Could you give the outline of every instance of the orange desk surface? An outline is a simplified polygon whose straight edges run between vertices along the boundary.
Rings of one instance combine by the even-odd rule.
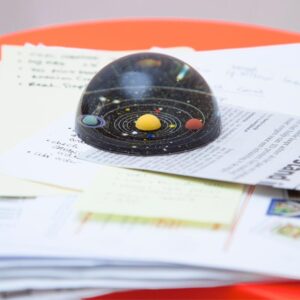
[[[152,46],[168,47],[183,46],[191,46],[198,50],[204,50],[277,44],[292,43],[300,42],[300,34],[259,27],[237,24],[195,20],[154,19],[150,20],[122,20],[91,22],[44,28],[2,36],[0,36],[0,44],[11,44],[20,45],[26,42],[35,44],[40,43],[47,45],[100,49],[122,50],[131,49],[146,49]],[[110,300],[186,300],[246,299],[293,300],[300,299],[300,283],[277,283],[275,284],[252,284],[221,288],[194,289],[141,291],[136,291],[117,293],[100,297],[97,299]]]

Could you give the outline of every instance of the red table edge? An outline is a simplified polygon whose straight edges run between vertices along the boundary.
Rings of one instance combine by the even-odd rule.
[[[282,283],[280,284],[274,283],[268,284],[244,284],[228,287],[204,288],[171,289],[159,290],[140,290],[120,292],[116,292],[114,293],[91,298],[86,298],[86,300],[201,300],[271,300],[300,300],[300,289],[298,283]]]
[[[207,36],[204,42],[201,42],[201,38],[197,39],[197,46],[193,46],[197,50],[204,50],[255,46],[264,45],[292,43],[300,42],[300,33],[296,33],[283,30],[260,26],[233,22],[176,18],[148,18],[144,19],[136,18],[129,18],[127,19],[97,20],[98,21],[77,22],[58,25],[47,26],[36,29],[32,29],[4,35],[0,36],[0,44],[6,44],[21,45],[27,42],[35,44],[43,42],[47,45],[99,49],[116,50],[123,50],[146,49],[150,46],[158,46],[165,47],[176,46],[176,35],[181,34],[180,38],[186,42],[181,42],[181,46],[190,46],[189,43],[195,43],[195,39],[193,33],[199,30],[200,26],[204,28],[204,31],[214,34],[222,33],[218,38]],[[120,34],[117,38],[105,36],[103,44],[100,37],[98,45],[94,47],[95,41],[89,43],[90,39],[95,39],[95,36],[89,37],[88,34],[95,34],[95,30],[99,30],[104,27],[114,34]],[[148,34],[152,36],[143,39],[157,41],[155,45],[140,41],[137,44],[131,36],[126,36],[126,33],[133,33]],[[170,37],[171,28],[179,30]],[[74,40],[75,36],[74,31],[78,31],[77,41]],[[124,48],[120,49],[120,44],[126,45]],[[144,45],[139,47],[135,45],[141,45],[142,42]],[[158,28],[153,31],[153,26]],[[67,34],[72,32],[71,37]],[[165,35],[162,39],[158,37]],[[195,25],[195,30],[193,30],[193,25]],[[169,41],[173,41],[172,45]]]
[[[84,25],[95,25],[95,23],[103,24],[104,23],[112,23],[135,22],[172,22],[179,23],[177,22],[201,23],[214,24],[236,26],[242,27],[262,30],[266,30],[272,32],[281,33],[298,36],[300,35],[300,33],[282,29],[273,28],[268,26],[229,21],[222,20],[204,19],[184,18],[180,18],[166,17],[164,18],[125,18],[93,20],[80,21],[76,22],[60,23],[53,24],[40,26],[37,28],[31,28],[1,35],[0,34],[0,39],[5,38],[17,37],[20,35],[24,35],[30,34],[44,30],[48,30],[59,29],[62,27],[69,27],[71,28]]]

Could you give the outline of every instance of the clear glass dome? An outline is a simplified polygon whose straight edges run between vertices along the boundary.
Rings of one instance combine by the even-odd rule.
[[[221,124],[217,104],[208,85],[199,73],[186,63],[176,58],[166,55],[155,53],[138,53],[123,57],[109,64],[97,73],[83,92],[79,105],[76,118],[76,131],[80,138],[88,144],[102,150],[126,154],[139,155],[157,155],[188,151],[204,145],[214,140],[220,134]]]

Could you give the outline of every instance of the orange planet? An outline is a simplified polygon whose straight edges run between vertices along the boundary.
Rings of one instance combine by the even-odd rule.
[[[136,128],[142,131],[153,131],[157,130],[161,128],[161,123],[159,119],[159,118],[154,115],[150,114],[144,114],[138,118],[135,124]]]

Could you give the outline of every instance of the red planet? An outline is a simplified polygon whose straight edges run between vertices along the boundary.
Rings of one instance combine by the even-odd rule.
[[[185,124],[185,128],[189,130],[197,130],[202,129],[203,125],[203,121],[201,119],[191,118],[193,119],[189,119]]]

